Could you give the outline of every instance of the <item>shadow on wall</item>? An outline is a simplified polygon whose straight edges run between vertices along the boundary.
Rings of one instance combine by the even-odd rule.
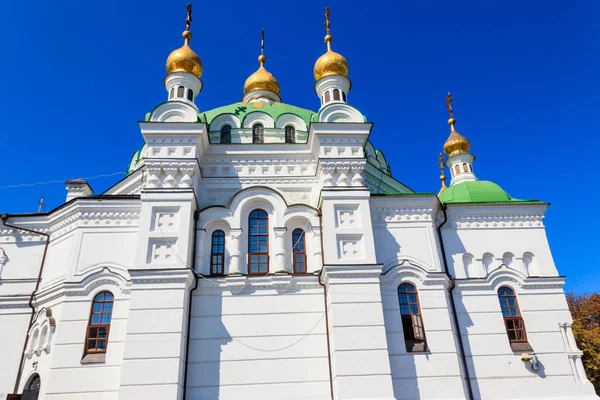
[[[394,397],[399,400],[420,399],[420,394],[419,383],[417,378],[416,355],[406,351],[406,346],[398,298],[396,297],[393,303],[382,294],[384,313],[384,322],[385,326],[393,385]],[[385,260],[402,258],[401,246],[396,239],[388,229],[375,229],[375,244],[377,256],[383,258],[376,261],[385,263]],[[397,262],[394,264],[384,264],[384,272],[396,266]],[[419,356],[424,356],[421,352]],[[424,355],[428,358],[429,354]]]
[[[190,321],[191,325],[189,343],[190,348],[188,362],[188,371],[186,393],[188,399],[218,399],[221,379],[221,349],[233,340],[231,336],[221,321],[223,299],[221,295],[205,296],[198,295],[198,290],[192,293],[192,315]]]

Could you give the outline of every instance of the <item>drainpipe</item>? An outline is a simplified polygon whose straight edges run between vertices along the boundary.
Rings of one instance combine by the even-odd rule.
[[[327,306],[327,292],[326,287],[321,280],[324,270],[325,263],[324,254],[323,230],[322,225],[322,211],[320,208],[318,211],[321,247],[322,268],[318,276],[318,283],[323,287],[324,297],[326,331],[327,349],[328,361],[329,375],[330,391],[331,399],[334,400],[333,378],[332,367],[330,344],[329,324]]]
[[[190,343],[191,321],[193,298],[193,293],[198,287],[199,278],[201,275],[196,272],[196,263],[197,241],[198,219],[199,221],[200,211],[196,210],[194,213],[194,231],[193,240],[192,271],[195,277],[195,286],[191,289],[188,310],[187,335],[186,354],[184,368],[183,396],[183,400],[186,400],[188,374],[189,354]]]
[[[39,288],[48,248],[50,240],[50,235],[45,233],[21,227],[18,227],[7,223],[9,216],[7,213],[3,213],[0,217],[4,226],[18,230],[40,235],[46,237],[46,240],[43,254],[35,287],[30,296],[29,302],[29,306],[31,309],[31,314],[21,356],[13,392],[16,396],[19,386],[22,372],[24,365],[25,350],[26,350],[29,339],[28,333],[33,321],[35,314],[35,309],[33,302],[34,297]]]
[[[444,222],[436,227],[442,254],[442,258],[446,275],[450,280],[452,284],[449,290],[449,295],[452,311],[454,323],[456,327],[459,340],[459,346],[462,357],[461,358],[467,384],[469,399],[474,400],[474,397],[471,382],[464,349],[463,338],[460,331],[460,326],[458,320],[454,298],[452,292],[456,286],[454,278],[450,275],[446,255],[441,229],[448,221],[446,209],[447,206],[439,201],[439,198],[436,197],[444,216]]]

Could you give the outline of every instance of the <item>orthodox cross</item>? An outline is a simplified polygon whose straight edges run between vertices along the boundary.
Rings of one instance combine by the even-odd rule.
[[[38,203],[39,207],[38,209],[38,213],[40,213],[41,212],[44,205],[44,199],[42,196]]]
[[[330,23],[329,19],[330,11],[329,7],[326,7],[325,14],[325,20],[326,34],[329,35],[330,35]]]
[[[438,163],[441,175],[444,175],[443,163],[444,159],[443,155],[441,152],[439,155]]]
[[[261,32],[261,55],[264,55],[264,29],[262,29]]]
[[[191,24],[192,20],[192,7],[191,3],[188,3],[186,7],[187,11],[186,24],[186,30],[189,31],[190,29]]]
[[[448,110],[451,119],[452,117],[453,119],[453,110],[451,102],[452,104],[453,99],[450,93],[448,91],[446,98],[446,106]]]

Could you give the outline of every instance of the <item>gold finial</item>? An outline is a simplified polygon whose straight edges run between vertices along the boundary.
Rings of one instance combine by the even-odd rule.
[[[329,50],[331,50],[331,45],[332,37],[330,33],[330,22],[329,18],[330,14],[330,8],[326,6],[325,15],[325,22],[324,24],[326,28],[326,35],[324,39],[324,40],[327,44],[328,51]]]
[[[192,20],[192,7],[191,3],[188,3],[186,6],[187,11],[186,24],[186,31],[189,31],[190,29],[191,24]]]
[[[447,107],[450,118],[449,117],[448,123],[451,127],[451,131],[455,131],[454,124],[455,126],[455,119],[453,116],[453,112],[452,103],[453,99],[451,94],[448,91],[446,98],[446,107]]]
[[[444,158],[442,153],[439,154],[438,162],[440,173],[441,188],[439,192],[438,191],[438,196],[442,195],[441,194],[447,187],[445,183],[446,176],[445,175],[443,165]]]

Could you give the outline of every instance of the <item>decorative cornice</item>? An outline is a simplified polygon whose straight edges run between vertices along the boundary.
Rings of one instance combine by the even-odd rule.
[[[244,275],[221,277],[209,277],[199,278],[198,291],[209,293],[228,291],[235,295],[241,294],[246,289],[257,289],[264,290],[273,289],[280,293],[284,293],[291,290],[299,290],[320,287],[317,276],[311,275],[270,274],[263,276],[252,276]]]
[[[448,222],[444,228],[449,227],[453,227],[459,229],[483,229],[506,228],[544,228],[543,221],[544,216],[543,212],[529,213],[521,213],[512,213],[474,214],[470,213],[466,214],[450,214]]]
[[[412,222],[424,222],[422,221],[432,222],[435,216],[435,212],[433,208],[429,207],[371,207],[371,214],[374,222],[387,223]]]

